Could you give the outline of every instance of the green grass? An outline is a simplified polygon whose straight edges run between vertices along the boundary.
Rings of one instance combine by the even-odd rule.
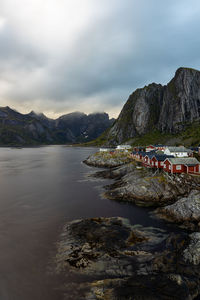
[[[151,132],[150,132],[144,135],[137,137],[132,140],[131,144],[135,146],[137,145],[142,146],[142,145],[155,144],[162,144],[166,142],[166,140],[172,137],[172,135],[167,134],[163,134],[156,130]]]
[[[176,146],[181,145],[188,146],[198,146],[200,143],[200,124],[199,122],[195,122],[191,125],[186,125],[186,129],[179,133],[174,134],[166,133],[161,133],[160,131],[156,130],[150,132],[146,134],[141,136],[135,137],[129,140],[129,144],[130,143],[134,146],[138,145],[141,146],[151,144],[168,144]]]
[[[107,134],[110,128],[108,129],[97,138],[89,142],[77,144],[77,145],[82,146],[101,146],[107,142],[108,141],[107,138]]]

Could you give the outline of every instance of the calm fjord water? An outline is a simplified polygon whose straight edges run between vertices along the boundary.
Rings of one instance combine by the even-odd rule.
[[[59,289],[60,279],[46,274],[48,262],[55,253],[55,244],[65,222],[73,219],[100,216],[117,216],[128,217],[132,223],[138,223],[148,226],[164,227],[163,223],[148,217],[148,210],[125,204],[119,203],[102,198],[103,185],[112,182],[107,180],[92,180],[87,178],[87,174],[96,170],[81,163],[85,158],[97,150],[90,148],[78,148],[59,146],[50,146],[52,147],[30,148],[20,149],[0,148],[0,272],[0,300],[53,300],[62,299],[62,293]]]

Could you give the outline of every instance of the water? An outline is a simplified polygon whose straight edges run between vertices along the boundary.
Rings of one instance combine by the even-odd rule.
[[[90,148],[76,148],[59,146],[18,149],[0,148],[0,300],[62,300],[62,293],[59,289],[62,279],[47,275],[47,266],[50,259],[55,253],[55,244],[65,222],[73,219],[100,216],[120,216],[129,218],[133,224],[141,224],[146,226],[167,227],[164,222],[149,217],[149,210],[130,205],[104,199],[101,195],[103,191],[103,186],[112,182],[108,180],[93,180],[87,178],[87,174],[96,170],[81,163],[85,158],[97,150]]]

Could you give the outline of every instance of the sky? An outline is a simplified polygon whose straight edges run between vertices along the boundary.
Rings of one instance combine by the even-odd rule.
[[[0,106],[9,106],[25,114],[33,110],[37,112],[43,112],[49,117],[55,118],[61,115],[75,111],[81,111],[87,113],[106,111],[112,117],[117,117],[128,97],[134,90],[153,82],[164,84],[170,81],[178,67],[188,67],[200,69],[200,0],[194,0],[69,0],[0,0]]]

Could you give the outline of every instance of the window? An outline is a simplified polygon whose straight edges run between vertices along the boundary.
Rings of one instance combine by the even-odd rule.
[[[176,165],[176,170],[181,170],[181,165]]]
[[[158,162],[156,162],[155,165],[158,166]]]
[[[160,165],[163,166],[164,166],[164,162],[161,162]]]
[[[164,168],[166,168],[166,164],[164,164]]]

